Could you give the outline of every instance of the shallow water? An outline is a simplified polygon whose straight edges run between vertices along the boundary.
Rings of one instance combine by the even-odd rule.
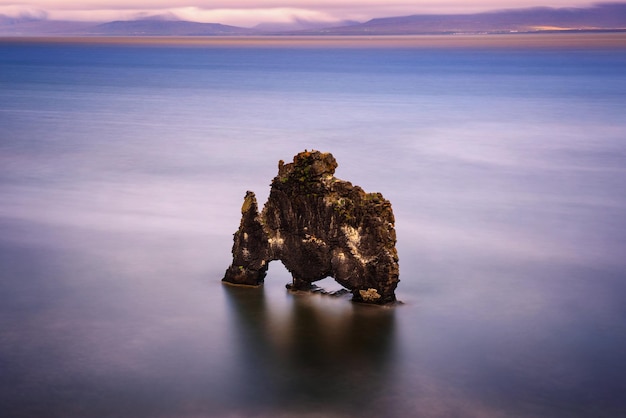
[[[4,42],[0,46],[0,406],[11,416],[108,417],[391,416],[620,416],[626,407],[625,321],[626,177],[626,53],[624,49],[520,48],[509,49],[392,47],[386,48],[289,48],[28,43]],[[254,190],[263,203],[279,159],[288,160],[304,148],[333,152],[339,164],[336,176],[382,194],[394,205],[400,260],[399,308],[357,306],[342,298],[287,293],[288,272],[273,262],[264,289],[222,286],[245,190]]]

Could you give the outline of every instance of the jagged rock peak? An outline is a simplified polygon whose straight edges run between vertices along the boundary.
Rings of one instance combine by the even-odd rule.
[[[315,151],[305,151],[296,155],[292,163],[279,162],[277,176],[273,179],[268,200],[259,214],[255,193],[248,191],[244,199],[239,230],[234,234],[233,263],[226,271],[224,281],[237,284],[258,285],[263,283],[270,260],[280,260],[292,275],[293,281],[289,287],[298,291],[312,288],[312,283],[327,277],[332,277],[351,292],[355,301],[379,304],[394,302],[399,273],[393,212],[390,203],[379,193],[366,193],[359,187],[333,177],[338,164],[332,154]]]
[[[296,155],[293,162],[285,165],[283,160],[279,160],[279,166],[278,178],[283,181],[295,176],[299,178],[303,176],[310,178],[317,178],[323,176],[333,176],[338,165],[335,159],[331,153],[323,153],[314,150],[310,152],[306,151]]]

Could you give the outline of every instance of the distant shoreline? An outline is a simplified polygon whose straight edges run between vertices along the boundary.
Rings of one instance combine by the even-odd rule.
[[[395,47],[418,48],[508,48],[512,47],[553,48],[557,47],[578,49],[595,48],[609,48],[626,49],[626,31],[614,32],[547,31],[532,33],[418,35],[337,36],[228,36],[224,37],[210,36],[40,36],[0,36],[0,44],[93,44],[162,46],[215,47],[243,47],[247,48],[262,47],[285,48],[294,47],[327,48],[380,48]]]

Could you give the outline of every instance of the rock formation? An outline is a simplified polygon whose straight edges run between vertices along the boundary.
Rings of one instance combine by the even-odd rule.
[[[296,290],[309,290],[315,281],[330,277],[352,292],[354,301],[379,304],[394,302],[399,273],[394,217],[390,203],[379,193],[366,193],[359,187],[333,177],[338,163],[331,154],[314,151],[296,154],[292,163],[279,162],[278,175],[273,179],[268,200],[260,214],[254,192],[247,191],[242,208],[242,218],[238,231],[234,234],[233,263],[227,270],[223,281],[237,284],[256,285],[263,283],[270,261],[280,260],[292,275],[293,281],[290,287]]]

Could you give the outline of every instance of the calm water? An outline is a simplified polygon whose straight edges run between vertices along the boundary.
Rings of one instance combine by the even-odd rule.
[[[0,43],[0,409],[6,417],[587,417],[626,416],[626,191],[626,50],[431,48],[253,48],[13,43]],[[289,276],[281,264],[272,264],[264,289],[247,289],[221,286],[245,190],[254,190],[264,202],[279,159],[289,160],[305,148],[332,152],[340,163],[336,175],[390,199],[396,215],[401,274],[397,295],[405,304],[394,309],[354,305],[345,299],[286,293]]]

